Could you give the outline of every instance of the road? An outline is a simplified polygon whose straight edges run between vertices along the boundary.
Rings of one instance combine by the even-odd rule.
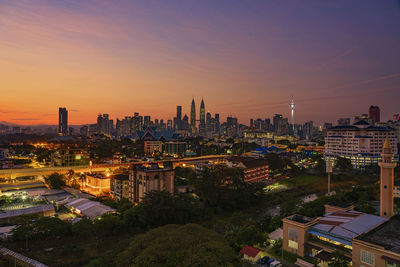
[[[227,155],[207,155],[209,156],[204,156],[187,158],[167,160],[153,161],[145,161],[128,163],[114,164],[94,164],[90,169],[89,165],[80,166],[58,167],[29,168],[9,169],[4,169],[0,170],[0,178],[13,178],[28,176],[47,175],[54,172],[66,172],[69,170],[73,170],[76,172],[101,171],[105,171],[107,169],[112,169],[120,167],[128,167],[133,165],[137,165],[153,163],[162,163],[168,161],[173,162],[173,164],[190,163],[198,163],[206,161],[222,159],[228,157]]]

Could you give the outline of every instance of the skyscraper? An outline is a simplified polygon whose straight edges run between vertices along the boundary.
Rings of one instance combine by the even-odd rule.
[[[182,106],[177,106],[177,117],[178,121],[181,121],[182,119]]]
[[[372,119],[374,123],[379,122],[380,122],[380,108],[377,106],[373,106],[371,105],[369,109],[369,118],[371,118]]]
[[[205,107],[204,100],[202,99],[200,107],[200,118],[199,131],[201,135],[205,135],[206,129],[206,122],[205,111]]]
[[[60,107],[59,110],[59,126],[58,131],[59,135],[64,136],[68,135],[68,112],[66,108],[64,107]]]
[[[191,133],[194,134],[195,134],[196,130],[196,110],[195,103],[194,99],[192,99],[191,108],[190,121]]]

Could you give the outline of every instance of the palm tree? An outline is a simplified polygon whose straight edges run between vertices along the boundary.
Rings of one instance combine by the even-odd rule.
[[[340,252],[336,251],[334,254],[334,256],[328,264],[329,267],[347,267],[349,266],[349,262],[346,259],[344,255]]]
[[[86,175],[83,173],[81,173],[79,177],[79,179],[81,182],[81,189],[83,189],[83,184],[86,180]]]
[[[67,185],[71,185],[74,178],[75,174],[74,170],[71,169],[67,171],[66,176],[66,181]]]

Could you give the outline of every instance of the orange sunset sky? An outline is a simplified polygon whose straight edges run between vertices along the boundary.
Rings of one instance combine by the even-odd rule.
[[[267,118],[276,113],[289,114],[289,102],[292,94],[296,102],[296,121],[334,122],[340,117],[352,117],[367,112],[369,105],[380,105],[385,121],[400,110],[400,19],[400,5],[398,1],[322,1],[309,1],[307,7],[300,1],[136,1],[6,1],[0,1],[0,120],[20,124],[56,124],[58,120],[58,106],[65,106],[69,111],[69,124],[95,123],[97,113],[108,113],[114,119],[138,112],[157,118],[170,119],[175,115],[176,105],[183,105],[183,114],[188,113],[192,96],[198,106],[203,96],[208,112],[221,114],[223,121],[227,115],[237,116],[240,122],[247,124],[250,118]]]

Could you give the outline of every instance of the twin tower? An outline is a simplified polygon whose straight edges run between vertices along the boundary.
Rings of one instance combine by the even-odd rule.
[[[192,99],[191,108],[190,121],[190,125],[192,134],[194,134],[196,131],[196,107],[194,99]],[[200,118],[199,131],[201,132],[205,131],[206,127],[206,123],[205,108],[204,100],[202,99],[200,107]]]

